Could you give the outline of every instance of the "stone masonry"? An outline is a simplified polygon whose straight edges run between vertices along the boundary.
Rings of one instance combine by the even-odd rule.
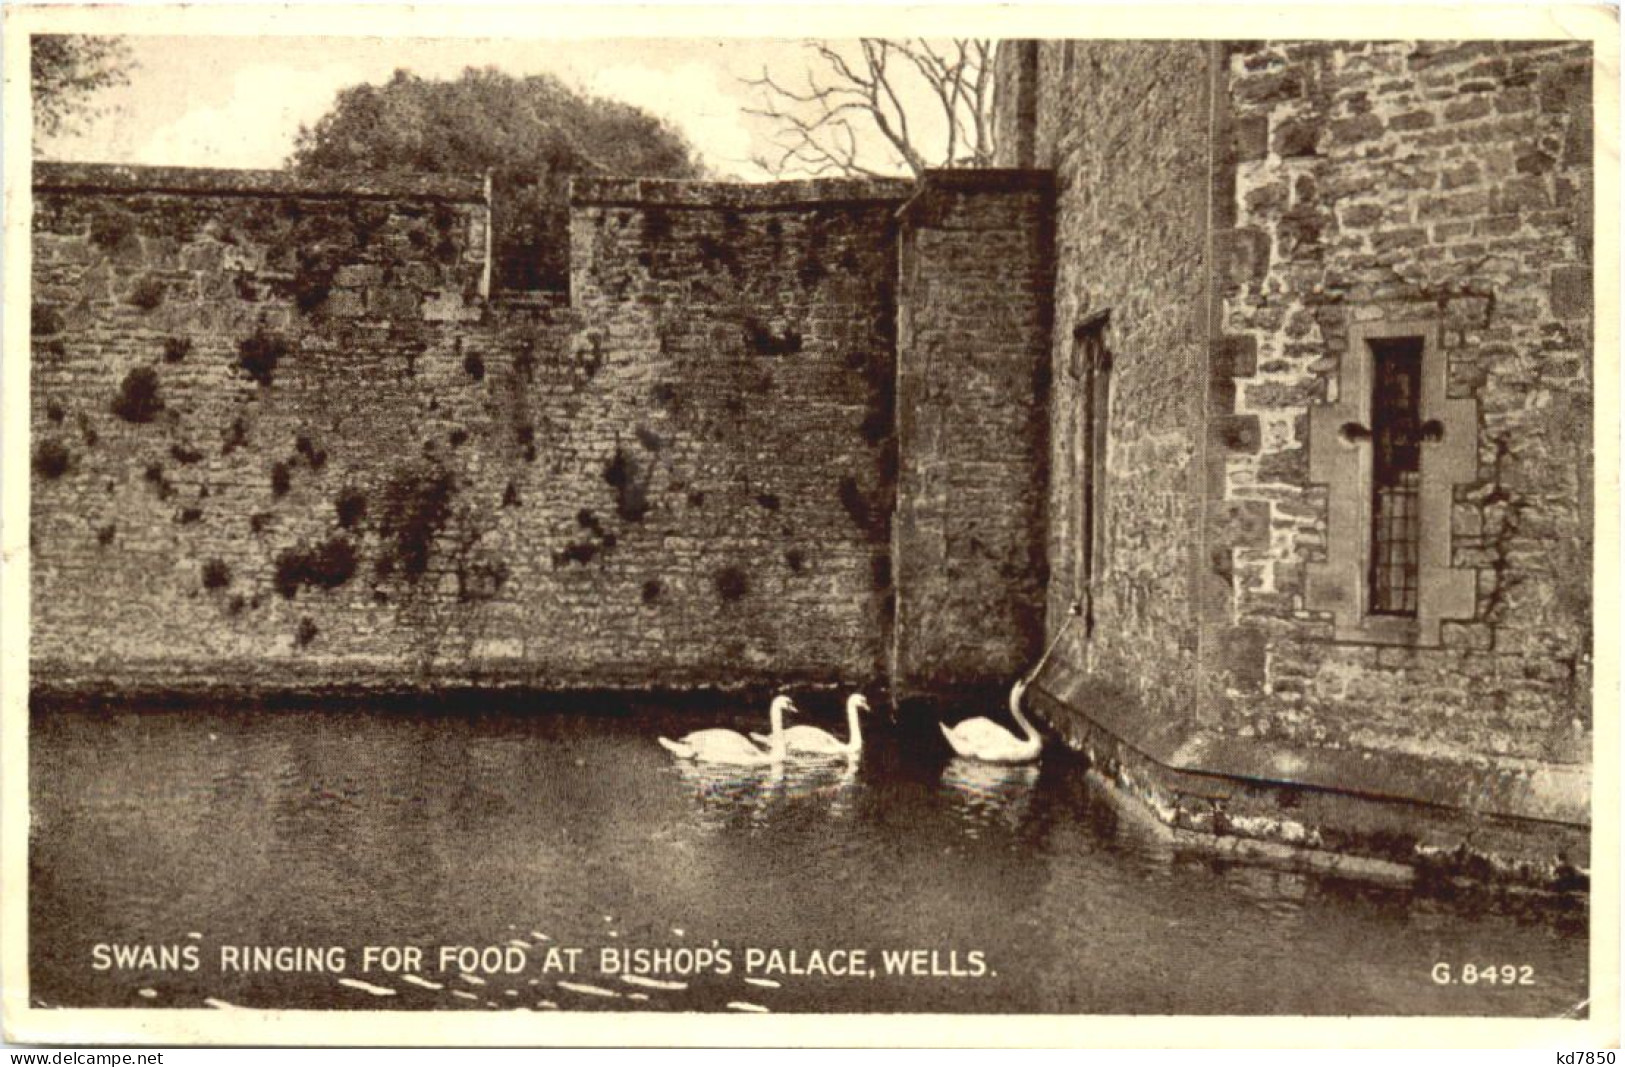
[[[893,677],[900,694],[942,695],[1015,678],[1040,654],[1045,561],[1042,538],[1048,367],[1037,355],[1048,342],[1051,267],[1051,192],[1048,175],[994,170],[946,172],[929,177],[902,211],[897,389],[899,481],[894,553],[898,590]]]
[[[276,174],[41,164],[35,174],[33,346],[33,672],[36,688],[273,690],[517,685],[542,689],[664,689],[815,684],[887,687],[896,599],[891,530],[896,501],[897,260],[911,182],[824,181],[760,185],[580,180],[573,191],[570,293],[488,292],[487,192],[476,182],[314,183]],[[1005,531],[937,557],[958,571],[961,601],[1012,604],[964,634],[988,650],[972,669],[947,673],[940,657],[914,671],[915,687],[931,692],[1015,669],[1034,637],[998,576],[1031,569],[1031,514]],[[938,471],[984,497],[1034,473],[1004,460],[1005,439],[967,437]],[[1044,218],[1032,194],[986,191],[956,217],[968,233],[985,224],[998,242],[1016,225],[1030,245]],[[1031,377],[1016,373],[990,381],[987,404],[1031,412]],[[975,299],[997,303],[999,279],[982,278]],[[1030,306],[1041,293],[1026,276],[1012,280]],[[1031,367],[1038,348],[1006,357]]]
[[[1000,133],[1010,161],[1056,171],[1048,634],[1058,634],[1068,602],[1088,596],[1095,628],[1071,627],[1036,696],[1059,730],[1096,757],[1096,767],[1178,829],[1211,840],[1283,843],[1417,866],[1567,883],[1585,866],[1590,774],[1591,346],[1591,56],[1587,45],[1561,42],[1387,43],[1010,42],[1000,50]],[[1372,615],[1366,604],[1371,530],[1371,345],[1406,337],[1422,354],[1419,603],[1410,619]],[[1111,391],[1094,577],[1080,586],[1075,572],[1089,532],[1076,528],[1092,449],[1083,437],[1078,330],[1091,317],[1109,316]]]
[[[570,292],[490,291],[488,190],[459,180],[332,184],[269,173],[36,165],[32,334],[32,672],[36,688],[82,690],[436,689],[465,685],[617,690],[860,684],[896,698],[960,698],[1005,685],[1055,643],[1031,701],[1100,774],[1191,840],[1563,886],[1585,884],[1591,779],[1592,81],[1589,45],[1569,42],[1164,42],[1042,40],[1002,44],[995,79],[1002,170],[931,172],[919,181],[814,181],[761,186],[590,179],[572,191]],[[1378,465],[1400,425],[1407,463],[1403,605],[1381,602]]]

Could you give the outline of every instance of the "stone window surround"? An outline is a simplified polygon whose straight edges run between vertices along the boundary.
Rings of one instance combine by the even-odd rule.
[[[1103,308],[1081,316],[1074,326],[1066,371],[1076,390],[1068,417],[1069,478],[1083,486],[1083,492],[1074,492],[1070,503],[1069,536],[1072,541],[1072,601],[1084,605],[1085,635],[1092,635],[1094,626],[1093,609],[1095,593],[1103,568],[1105,546],[1104,527],[1106,459],[1110,421],[1112,353],[1107,339],[1111,324],[1111,308]]]
[[[1473,618],[1476,611],[1476,575],[1473,570],[1452,568],[1450,527],[1454,486],[1477,476],[1477,401],[1447,399],[1447,361],[1440,342],[1440,323],[1433,318],[1351,323],[1346,353],[1340,361],[1334,401],[1311,405],[1309,435],[1310,482],[1327,486],[1327,560],[1306,566],[1305,606],[1333,615],[1335,642],[1436,647],[1440,642],[1441,621]],[[1423,341],[1421,421],[1436,421],[1443,430],[1437,439],[1423,443],[1418,607],[1414,618],[1370,614],[1368,578],[1372,536],[1372,444],[1369,438],[1345,434],[1345,424],[1370,427],[1375,356],[1370,341],[1417,336]]]

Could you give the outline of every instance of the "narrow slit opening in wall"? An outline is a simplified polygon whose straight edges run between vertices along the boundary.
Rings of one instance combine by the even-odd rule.
[[[1079,328],[1076,335],[1074,353],[1080,386],[1081,418],[1077,427],[1076,467],[1082,479],[1075,495],[1077,511],[1075,524],[1076,582],[1074,599],[1084,605],[1085,635],[1092,636],[1095,628],[1094,591],[1101,562],[1105,497],[1111,360],[1105,344],[1106,318],[1101,316]]]
[[[1371,540],[1368,578],[1369,614],[1404,617],[1416,617],[1420,556],[1421,422],[1420,417],[1423,341],[1419,336],[1370,340],[1372,355],[1372,463]]]

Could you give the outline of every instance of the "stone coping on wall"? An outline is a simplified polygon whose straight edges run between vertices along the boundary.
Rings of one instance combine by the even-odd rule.
[[[570,203],[575,206],[659,206],[702,208],[776,208],[880,201],[901,202],[913,193],[917,185],[910,179],[853,179],[843,178],[811,179],[765,183],[749,183],[601,177],[576,177],[570,181]]]
[[[1081,717],[1168,770],[1212,779],[1217,795],[1224,793],[1223,780],[1258,782],[1467,811],[1475,814],[1585,826],[1590,824],[1591,773],[1588,765],[1506,760],[1479,763],[1407,753],[1309,746],[1220,735],[1185,717],[1153,719],[1131,697],[1057,658],[1048,664],[1031,689],[1039,707]]]
[[[31,183],[36,191],[153,193],[210,196],[300,196],[353,199],[412,199],[478,203],[487,202],[486,184],[483,178],[436,175],[340,175],[302,176],[278,170],[219,169],[92,163],[35,161]]]
[[[1036,192],[1046,195],[1053,193],[1055,185],[1054,171],[1044,169],[991,168],[927,169],[913,188],[913,195],[898,209],[900,219],[910,214],[927,194],[934,192],[982,193],[1004,193]]]
[[[924,171],[920,183],[934,188],[1006,191],[1049,191],[1054,185],[1054,171],[1041,168],[935,168]]]

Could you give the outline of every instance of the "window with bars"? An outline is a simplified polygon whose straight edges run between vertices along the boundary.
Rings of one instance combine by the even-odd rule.
[[[1448,396],[1446,358],[1436,320],[1388,318],[1352,323],[1331,398],[1309,409],[1310,482],[1328,487],[1326,556],[1305,568],[1305,607],[1332,615],[1334,640],[1365,643],[1434,646],[1441,642],[1441,621],[1474,619],[1477,609],[1475,569],[1452,566],[1452,497],[1456,487],[1478,477],[1477,401]]]
[[[1372,521],[1369,578],[1369,609],[1372,614],[1412,617],[1416,616],[1420,560],[1422,427],[1420,421],[1423,339],[1404,337],[1371,341],[1373,358],[1372,435]]]

